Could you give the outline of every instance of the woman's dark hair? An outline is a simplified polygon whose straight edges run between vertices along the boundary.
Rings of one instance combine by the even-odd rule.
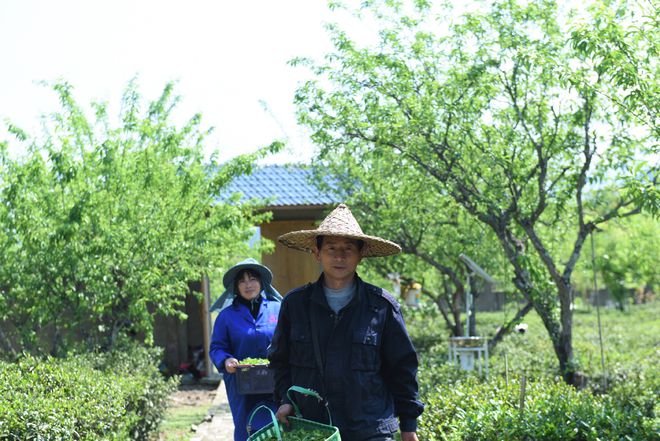
[[[234,279],[234,293],[239,294],[238,285],[239,280],[243,278],[246,274],[259,280],[260,285],[262,285],[261,287],[263,290],[263,286],[260,274],[256,271],[252,269],[247,268],[238,272]]]
[[[317,249],[321,249],[324,237],[323,235],[318,235],[320,236],[316,236],[316,241]],[[352,239],[356,241],[359,252],[360,250],[361,252],[364,246],[364,241],[359,239]]]

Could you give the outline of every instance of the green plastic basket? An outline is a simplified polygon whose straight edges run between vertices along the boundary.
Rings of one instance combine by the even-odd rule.
[[[311,431],[316,430],[323,433],[324,438],[310,441],[341,441],[340,434],[338,428],[332,425],[331,415],[326,403],[326,410],[328,414],[329,424],[324,424],[302,418],[299,408],[289,393],[293,391],[306,395],[312,396],[318,399],[320,403],[324,401],[315,391],[297,386],[293,386],[286,392],[294,408],[296,416],[288,416],[289,425],[280,425],[271,409],[263,405],[256,408],[251,414],[248,423],[247,430],[249,435],[251,428],[251,423],[254,416],[262,408],[268,411],[271,415],[272,422],[249,436],[248,441],[286,441],[286,433],[298,431]]]

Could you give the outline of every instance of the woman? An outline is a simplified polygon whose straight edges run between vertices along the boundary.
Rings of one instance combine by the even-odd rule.
[[[210,357],[223,376],[234,424],[234,441],[244,441],[248,439],[247,425],[251,412],[260,405],[265,404],[274,411],[278,408],[272,399],[272,394],[243,395],[238,393],[235,373],[240,360],[247,358],[266,358],[267,352],[277,321],[280,308],[281,295],[271,286],[272,274],[270,270],[253,259],[248,259],[239,263],[227,271],[223,278],[223,284],[226,291],[210,309],[222,308],[215,322],[210,347]],[[264,411],[256,413],[252,423],[252,433],[270,422],[270,416]]]

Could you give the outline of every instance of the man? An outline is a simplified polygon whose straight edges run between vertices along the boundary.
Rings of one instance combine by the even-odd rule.
[[[317,229],[292,232],[278,237],[281,243],[292,248],[312,252],[321,265],[322,273],[318,281],[293,290],[284,297],[268,357],[275,374],[275,401],[280,404],[276,416],[284,424],[288,423],[286,417],[293,414],[293,408],[286,394],[290,386],[295,385],[315,390],[326,400],[333,424],[339,428],[342,441],[391,441],[396,431],[400,429],[402,441],[417,441],[416,420],[424,408],[419,400],[416,376],[418,365],[417,355],[407,332],[398,303],[383,289],[362,281],[355,272],[362,258],[392,255],[401,251],[397,244],[378,237],[365,235],[346,205],[342,204],[327,216]],[[294,399],[305,418],[328,423],[324,408],[313,398],[296,395]]]

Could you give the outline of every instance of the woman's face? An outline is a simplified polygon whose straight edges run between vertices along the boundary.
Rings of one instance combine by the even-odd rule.
[[[252,300],[260,294],[261,290],[261,285],[260,281],[258,277],[245,271],[238,276],[237,282],[238,292],[244,299],[248,300]]]

